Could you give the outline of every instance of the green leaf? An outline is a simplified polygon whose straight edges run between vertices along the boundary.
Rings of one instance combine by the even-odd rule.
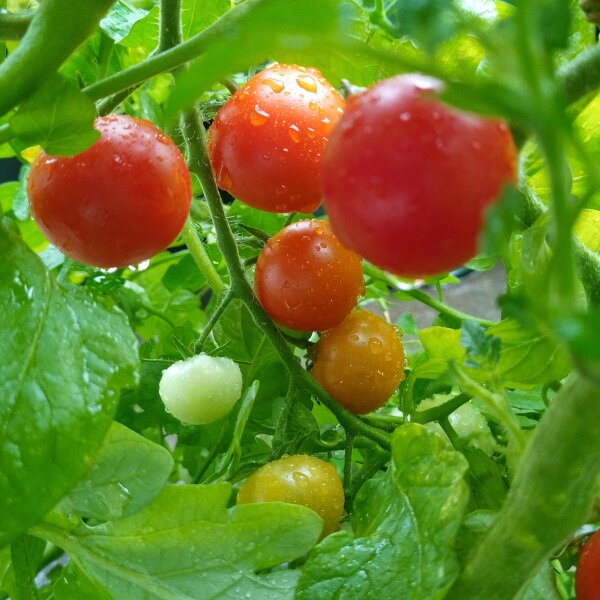
[[[38,258],[24,245],[17,235],[0,225],[0,305],[3,317],[0,326],[0,424],[0,545],[22,532],[38,520],[84,475],[110,424],[120,389],[135,382],[138,361],[136,340],[123,314],[111,304],[74,287],[62,288],[57,284]]]
[[[5,213],[12,209],[13,203],[13,198],[17,191],[19,187],[19,182],[8,182],[0,184],[0,210]]]
[[[166,112],[171,116],[192,103],[211,85],[223,77],[246,69],[253,64],[265,61],[280,48],[293,48],[301,51],[307,47],[326,48],[345,38],[345,34],[349,32],[349,21],[345,18],[347,11],[341,10],[337,0],[303,0],[302,5],[286,0],[246,0],[227,14],[227,35],[216,37],[202,56],[191,63],[189,70],[178,75]]]
[[[318,539],[322,528],[322,520],[313,511],[301,506],[278,503],[250,504],[226,508],[232,488],[226,483],[207,486],[175,486],[166,488],[151,504],[133,516],[95,527],[81,526],[67,534],[62,541],[75,563],[95,585],[111,597],[132,600],[168,599],[173,600],[238,600],[242,598],[261,600],[292,600],[298,575],[296,571],[276,569],[266,575],[256,573],[296,559],[306,553]]]
[[[56,582],[53,589],[54,593],[54,600],[115,600],[114,596],[107,591],[102,586],[91,579],[80,569],[75,564],[71,562],[66,568],[62,570],[60,578]]]
[[[11,556],[15,585],[11,593],[12,600],[37,600],[39,596],[36,589],[35,582],[35,576],[45,548],[46,542],[28,535],[25,535],[15,539],[11,545]]]
[[[231,0],[183,0],[182,5],[182,23],[183,39],[185,40],[202,31],[215,22],[221,16],[231,8]]]
[[[116,519],[133,514],[145,506],[157,496],[167,481],[173,468],[173,459],[166,449],[135,433],[121,424],[113,422],[98,454],[92,471],[85,479],[79,482],[64,501],[68,510],[83,517],[96,519],[102,521]]]
[[[292,395],[292,400],[288,411],[282,410],[279,416],[272,443],[274,457],[280,457],[286,454],[298,454],[306,443],[319,439],[319,425],[311,411],[312,403],[309,395],[301,390],[295,390]]]
[[[75,82],[69,80],[59,75],[54,75],[49,78],[24,102],[10,119],[10,126],[22,143],[29,145],[41,145],[47,153],[59,155],[74,155],[82,152],[92,145],[101,135],[93,126],[96,111],[94,103],[81,92]]]
[[[488,334],[501,338],[501,352],[498,367],[499,374],[507,383],[509,387],[533,386],[561,380],[569,373],[571,365],[566,352],[552,339],[543,333],[524,326],[515,319],[506,319],[488,329]]]
[[[467,350],[467,358],[466,365],[476,367],[480,364],[487,366],[493,366],[499,361],[501,348],[501,341],[499,337],[492,335],[481,325],[473,321],[465,321],[462,326],[461,333],[461,345]]]
[[[393,468],[382,478],[370,480],[362,486],[355,500],[353,522],[356,538],[347,532],[330,535],[311,552],[300,579],[297,600],[319,600],[323,599],[357,600],[379,598],[422,600],[442,598],[458,574],[458,564],[453,547],[468,497],[468,490],[463,478],[468,465],[460,453],[447,449],[442,438],[420,425],[408,424],[396,430],[392,439]]]
[[[108,14],[100,22],[100,28],[113,42],[118,43],[128,36],[136,23],[146,17],[150,11],[132,6],[122,0],[118,0],[113,6]]]

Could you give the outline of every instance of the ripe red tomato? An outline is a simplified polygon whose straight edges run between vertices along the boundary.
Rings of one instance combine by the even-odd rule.
[[[192,195],[191,178],[184,158],[174,142],[153,124],[127,115],[112,115],[96,119],[95,126],[102,136],[88,150],[74,157],[51,156],[41,152],[34,163],[29,176],[28,190],[33,216],[49,240],[65,254],[80,262],[101,267],[121,267],[134,264],[151,257],[168,246],[178,235],[184,224],[190,208]]]
[[[499,197],[505,184],[516,182],[516,149],[507,125],[503,122],[459,111],[444,104],[435,97],[443,87],[440,81],[420,75],[402,75],[381,82],[364,92],[349,98],[344,115],[334,130],[324,155],[322,169],[325,204],[334,231],[341,241],[376,265],[401,276],[418,277],[445,272],[471,259],[476,253],[485,209]]]
[[[595,532],[583,548],[577,568],[575,578],[575,583],[577,600],[600,600],[600,530]]]
[[[287,327],[302,331],[323,331],[341,322],[355,306],[358,298],[365,293],[361,258],[339,242],[333,233],[329,224],[315,219],[295,223],[283,229],[268,241],[258,259],[255,277],[255,288],[258,299],[269,315],[277,322]]]
[[[388,323],[384,319],[369,311],[355,310],[339,325],[325,332],[314,348],[315,355],[311,374],[335,399],[355,414],[366,414],[384,405],[405,377],[404,370],[404,350],[396,328]]]
[[[331,129],[343,112],[344,100],[317,69],[291,65],[277,64],[262,71],[250,79],[219,111],[210,129],[208,146],[211,162],[220,187],[253,207],[272,212],[296,211],[306,213],[312,212],[321,204],[320,173],[321,156]]]
[[[297,455],[286,457],[266,464],[251,475],[241,486],[237,498],[237,504],[277,501],[301,505],[310,508],[322,517],[324,521],[323,537],[339,529],[339,522],[344,512],[344,494],[342,482],[333,465],[315,457],[307,455]]]

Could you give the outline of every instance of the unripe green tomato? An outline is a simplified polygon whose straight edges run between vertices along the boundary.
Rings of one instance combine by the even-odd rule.
[[[241,396],[242,386],[242,376],[239,366],[231,359],[224,357],[215,357],[204,354],[200,354],[184,360],[176,362],[163,372],[159,386],[159,393],[167,411],[185,424],[196,425],[212,423],[227,415]]]
[[[332,464],[310,455],[292,455],[266,464],[253,473],[241,486],[237,498],[237,504],[276,501],[297,504],[310,508],[322,517],[324,522],[323,537],[339,529],[339,523],[344,513],[344,492],[342,482],[335,468]]]

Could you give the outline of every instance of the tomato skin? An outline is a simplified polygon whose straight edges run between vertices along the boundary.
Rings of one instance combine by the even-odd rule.
[[[486,207],[498,199],[505,184],[516,182],[517,152],[508,127],[504,122],[466,113],[450,107],[435,98],[442,88],[441,81],[415,74],[403,75],[382,81],[363,93],[349,97],[344,115],[334,130],[324,155],[322,169],[325,204],[334,231],[341,241],[379,267],[402,276],[416,278],[448,271],[471,259],[476,253]]]
[[[575,576],[575,583],[577,600],[600,600],[600,530],[596,531],[585,545],[582,551],[577,568]]]
[[[282,230],[269,240],[260,255],[256,266],[255,289],[259,301],[270,316],[277,322],[287,327],[301,331],[323,331],[340,323],[355,306],[358,298],[365,293],[361,258],[338,241],[327,222],[313,219],[292,224]]]
[[[245,481],[240,488],[237,499],[237,504],[277,501],[301,505],[310,508],[322,517],[324,521],[323,537],[339,529],[339,523],[344,511],[344,492],[342,483],[334,465],[309,455],[295,455],[285,457],[262,466]]]
[[[355,309],[340,325],[325,332],[314,348],[315,355],[311,374],[335,399],[355,414],[366,414],[384,405],[404,378],[404,350],[396,328],[382,318],[369,311]]]
[[[100,267],[122,267],[138,263],[165,249],[180,233],[189,212],[192,195],[191,178],[184,158],[174,142],[152,123],[126,115],[112,115],[96,119],[95,126],[102,136],[89,149],[74,157],[57,157],[41,152],[33,164],[29,177],[28,190],[33,216],[49,240],[65,254],[79,262]]]
[[[243,378],[239,366],[231,358],[212,356],[202,353],[174,363],[163,371],[159,385],[159,394],[167,411],[183,423],[193,425],[201,425],[214,422],[226,416],[240,398],[243,386]]]
[[[343,112],[344,100],[317,69],[293,65],[277,64],[262,71],[250,79],[219,111],[209,131],[208,148],[211,162],[220,188],[228,191],[238,199],[256,208],[273,212],[313,212],[321,204],[320,175],[321,156],[331,129]]]

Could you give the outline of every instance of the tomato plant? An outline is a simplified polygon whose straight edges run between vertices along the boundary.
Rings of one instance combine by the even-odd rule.
[[[404,378],[404,351],[397,329],[379,316],[369,311],[355,310],[337,326],[323,333],[314,351],[315,355],[311,373],[320,384],[337,400],[354,413],[361,414],[370,412],[384,405]]]
[[[507,123],[462,112],[444,105],[436,96],[444,89],[440,81],[420,75],[402,75],[380,82],[363,93],[350,97],[345,115],[332,135],[323,160],[323,190],[333,229],[343,243],[377,265],[396,274],[414,278],[446,272],[476,256],[485,209],[500,197],[504,186],[516,182],[516,151]]]
[[[255,276],[255,288],[258,299],[269,315],[277,322],[293,329],[304,331],[322,331],[340,323],[355,306],[358,298],[365,293],[361,258],[338,241],[327,222],[315,220],[297,222],[286,227],[269,240],[258,258]]]
[[[335,468],[332,464],[310,455],[293,455],[268,463],[248,477],[238,491],[237,504],[277,501],[303,505],[313,510],[322,517],[324,522],[323,535],[327,535],[337,530],[344,511],[344,493],[341,480]]]
[[[258,73],[229,100],[218,113],[209,133],[209,153],[219,186],[251,206],[273,212],[312,212],[321,204],[320,175],[321,156],[331,130],[343,112],[344,100],[317,69],[295,65],[277,64]]]
[[[575,584],[577,595],[577,600],[597,600],[600,596],[600,532],[595,532],[584,546],[581,553],[575,579]]]
[[[28,190],[33,214],[40,227],[55,246],[72,258],[85,264],[106,267],[121,267],[138,263],[153,256],[173,242],[183,227],[191,202],[191,178],[183,156],[173,141],[152,123],[124,115],[99,117],[94,124],[101,137],[91,148],[73,157],[51,156],[42,151],[34,162],[29,179]]]
[[[214,357],[204,354],[199,354],[185,360],[176,362],[162,373],[159,386],[159,392],[167,411],[184,423],[196,425],[211,423],[226,416],[241,396],[242,388],[242,376],[239,366],[233,361],[225,357]]]

